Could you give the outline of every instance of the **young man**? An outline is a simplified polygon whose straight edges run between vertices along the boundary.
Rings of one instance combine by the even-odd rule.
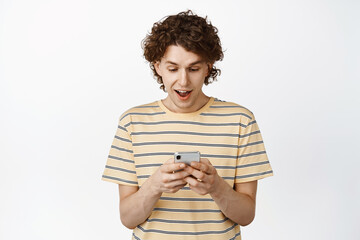
[[[165,99],[133,108],[125,112],[120,118],[118,127],[103,176],[103,180],[118,183],[120,198],[120,214],[122,223],[133,231],[133,239],[151,240],[172,239],[241,239],[239,225],[246,226],[254,220],[257,185],[257,180],[272,175],[272,170],[267,158],[261,135],[253,114],[245,108],[234,103],[221,101],[205,95],[202,90],[203,85],[209,84],[211,79],[215,80],[220,71],[214,66],[215,62],[222,59],[223,54],[216,28],[205,19],[187,11],[168,17],[164,20],[154,24],[152,31],[143,41],[144,54],[162,88],[168,94]],[[189,165],[174,162],[174,152],[197,151],[201,152],[201,162],[193,162]]]

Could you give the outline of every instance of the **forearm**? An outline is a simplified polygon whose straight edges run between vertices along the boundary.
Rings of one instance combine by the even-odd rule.
[[[151,184],[151,178],[149,178],[142,186],[138,191],[131,195],[125,198],[120,200],[120,212],[121,220],[124,226],[128,228],[132,229],[142,223],[150,216],[155,204],[156,204],[162,194],[157,192],[152,189]]]
[[[221,178],[219,185],[214,192],[210,193],[211,196],[225,216],[232,220],[240,225],[245,226],[251,223],[255,216],[255,200],[250,197],[249,195],[242,193],[237,192],[228,184]]]

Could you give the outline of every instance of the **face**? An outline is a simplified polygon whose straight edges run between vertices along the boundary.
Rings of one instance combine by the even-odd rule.
[[[163,100],[164,105],[171,111],[179,113],[188,113],[197,111],[208,102],[209,98],[202,92],[202,88],[205,78],[208,74],[208,64],[198,55],[192,52],[187,51],[182,46],[171,45],[167,49],[162,59],[154,64],[157,73],[161,76],[168,95],[165,100]]]

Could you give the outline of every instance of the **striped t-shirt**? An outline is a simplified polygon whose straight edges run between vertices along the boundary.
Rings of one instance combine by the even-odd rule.
[[[199,151],[202,158],[207,158],[216,169],[218,174],[232,187],[237,183],[252,181],[271,176],[273,173],[267,157],[261,135],[253,114],[247,109],[237,104],[210,98],[207,104],[197,111],[192,113],[174,113],[168,110],[161,101],[135,107],[127,111],[121,116],[102,178],[103,180],[121,184],[141,187],[144,182],[166,161],[176,152],[191,151]],[[200,240],[241,239],[239,226],[224,215],[210,195],[200,195],[191,190],[188,185],[175,193],[163,193],[148,219],[133,230],[133,239],[150,240],[174,239],[189,240],[195,239]]]

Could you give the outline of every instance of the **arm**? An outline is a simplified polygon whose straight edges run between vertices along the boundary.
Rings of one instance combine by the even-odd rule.
[[[208,159],[201,159],[201,163],[193,162],[192,161],[191,166],[186,167],[185,171],[195,177],[186,177],[185,179],[189,184],[192,190],[202,195],[210,194],[225,216],[240,225],[245,226],[251,223],[254,218],[255,214],[257,183],[257,181],[235,184],[234,189],[221,178],[217,173],[215,168],[211,164]]]
[[[217,190],[210,194],[221,210],[224,214],[226,216],[235,222],[242,226],[246,226],[252,222],[255,216],[256,199],[257,181],[242,183],[235,184],[235,191],[221,178],[223,187],[220,186]]]
[[[119,185],[120,203],[120,218],[124,226],[131,229],[144,222],[150,215],[155,205],[161,196],[163,192],[175,193],[187,184],[183,178],[189,175],[186,171],[182,171],[174,173],[172,172],[185,168],[185,164],[181,163],[173,163],[173,159],[170,159],[157,169],[157,171],[145,181],[141,188],[131,186]]]

